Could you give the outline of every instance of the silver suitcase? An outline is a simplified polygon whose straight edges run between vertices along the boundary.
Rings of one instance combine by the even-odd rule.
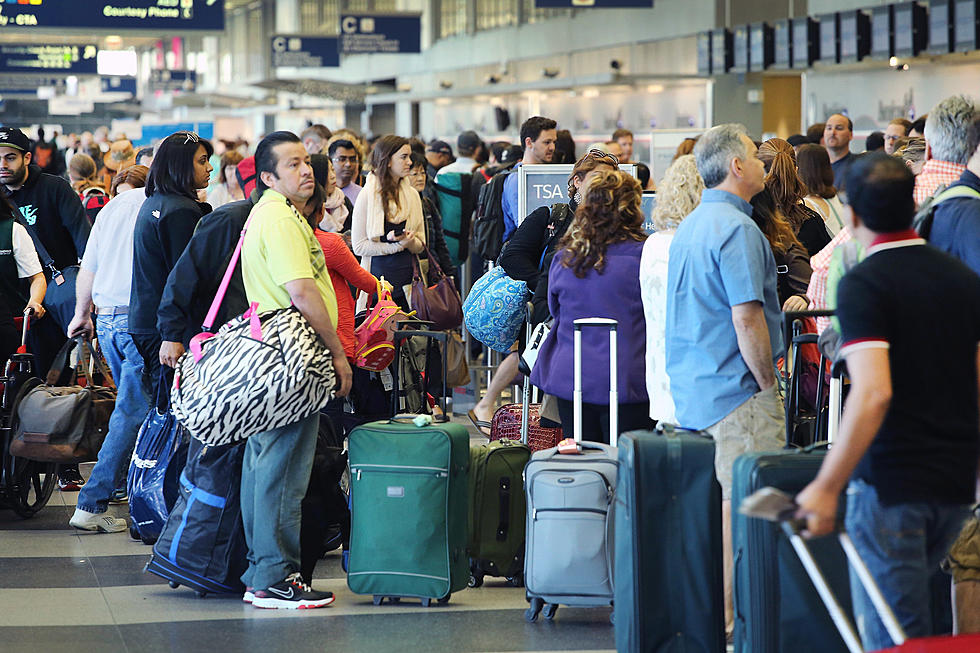
[[[557,447],[535,452],[525,468],[525,485],[527,496],[527,535],[525,559],[525,587],[530,606],[525,613],[526,620],[534,622],[543,611],[545,619],[552,620],[559,604],[574,606],[608,606],[613,602],[612,527],[613,522],[611,510],[616,483],[618,463],[616,447],[618,394],[616,385],[616,320],[602,318],[575,320],[574,345],[574,438],[580,449],[579,454],[560,454]],[[582,410],[581,333],[582,328],[608,328],[610,336],[610,439],[611,445],[582,441],[581,414]]]

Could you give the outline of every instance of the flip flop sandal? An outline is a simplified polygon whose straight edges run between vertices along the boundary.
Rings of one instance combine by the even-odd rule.
[[[469,418],[474,425],[480,432],[480,433],[489,438],[491,434],[492,424],[489,422],[483,421],[478,419],[475,412],[471,409],[467,414]]]

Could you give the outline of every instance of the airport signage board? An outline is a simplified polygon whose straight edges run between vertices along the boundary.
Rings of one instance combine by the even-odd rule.
[[[529,164],[520,166],[515,174],[518,174],[518,210],[517,223],[520,224],[526,216],[542,206],[550,206],[556,203],[568,203],[568,180],[574,167],[573,164]],[[619,165],[619,169],[636,177],[636,165],[623,163]]]
[[[324,67],[339,67],[339,39],[335,37],[326,37],[282,34],[271,36],[271,61],[273,67],[319,68]]]
[[[97,45],[44,45],[23,43],[0,45],[0,72],[9,73],[57,73],[69,75],[97,75]]]
[[[0,75],[0,96],[14,95],[19,96],[38,97],[38,88],[50,88],[59,93],[63,92],[66,85],[65,78],[59,77],[33,76],[17,74],[13,75]]]
[[[31,28],[46,28],[57,27],[114,30],[119,29],[134,29],[178,31],[220,31],[224,29],[224,0],[36,0],[16,2],[0,2],[0,27]]]
[[[112,77],[100,77],[101,93],[127,93],[133,96],[137,95],[137,79],[134,77]]]
[[[535,0],[535,8],[652,8],[654,5],[654,0]]]
[[[340,51],[345,54],[386,53],[421,53],[421,13],[399,13],[397,14],[342,14],[340,21]]]
[[[196,132],[202,139],[214,140],[214,122],[177,122],[175,123],[149,124],[141,125],[140,135],[130,139],[135,147],[140,147],[153,144],[161,141],[169,135],[179,131]]]
[[[150,91],[156,91],[171,92],[176,91],[193,92],[196,87],[196,71],[184,70],[172,70],[154,69],[150,71],[150,75],[148,83]]]
[[[656,230],[652,220],[652,213],[656,205],[656,194],[652,192],[644,192],[641,201],[641,208],[645,217],[643,227],[647,234],[653,234]]]

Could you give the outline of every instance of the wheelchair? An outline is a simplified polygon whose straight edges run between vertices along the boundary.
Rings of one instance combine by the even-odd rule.
[[[16,410],[23,384],[31,378],[37,376],[34,356],[27,352],[26,341],[33,312],[29,308],[22,317],[15,318],[15,324],[20,323],[22,337],[20,346],[5,364],[0,381],[2,392],[0,396],[0,444],[2,455],[0,462],[0,507],[12,509],[20,518],[30,518],[46,505],[57,483],[57,463],[39,462],[10,455],[10,445],[14,435]]]

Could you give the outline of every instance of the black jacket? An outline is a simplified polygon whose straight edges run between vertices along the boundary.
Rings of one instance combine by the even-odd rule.
[[[812,274],[812,269],[809,262],[810,257],[803,247],[794,243],[785,254],[780,254],[773,250],[775,261],[777,265],[777,294],[781,306],[791,296],[798,295],[805,298]]]
[[[157,335],[157,314],[162,294],[170,272],[187,245],[200,219],[211,210],[209,205],[184,196],[157,193],[147,198],[140,210],[135,227],[134,242],[133,276],[131,290],[129,321],[129,333],[140,335]]]
[[[455,276],[456,268],[453,264],[445,239],[441,216],[435,204],[426,197],[422,197],[426,244],[429,250],[446,276]]]
[[[497,262],[512,279],[526,281],[533,294],[531,301],[534,307],[532,318],[534,325],[550,318],[548,306],[548,272],[559,242],[564,235],[574,216],[577,205],[572,198],[562,219],[553,219],[553,207],[540,207],[525,218],[506,244]]]
[[[43,173],[37,165],[29,164],[27,180],[21,188],[6,195],[18,207],[25,222],[33,227],[41,242],[59,269],[77,264],[84,252],[91,229],[91,225],[79,197],[65,179]]]
[[[157,315],[157,324],[162,340],[189,344],[190,338],[199,333],[254,203],[251,198],[226,204],[201,219],[190,241],[168,276]],[[245,312],[248,306],[239,260],[212,328],[212,332],[234,317]]]

